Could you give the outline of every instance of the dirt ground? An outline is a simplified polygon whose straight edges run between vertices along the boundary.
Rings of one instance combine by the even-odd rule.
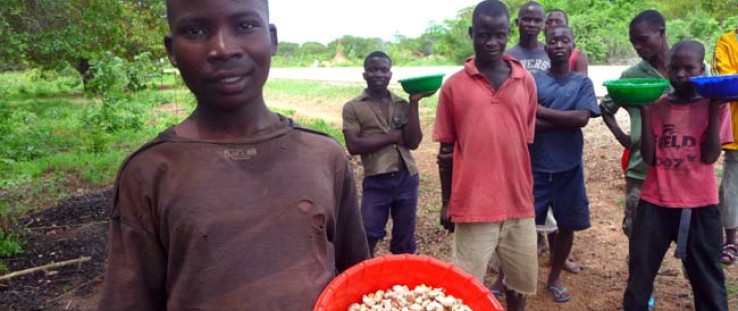
[[[25,253],[5,261],[10,272],[90,255],[91,261],[16,278],[6,283],[0,283],[0,309],[9,311],[52,310],[93,311],[101,289],[106,255],[107,225],[105,213],[110,203],[110,189],[89,189],[43,211],[28,216],[20,221],[28,227]],[[578,274],[563,273],[564,282],[573,295],[569,303],[558,304],[551,302],[543,286],[548,270],[548,252],[540,257],[538,294],[529,300],[529,310],[619,310],[628,273],[626,265],[627,241],[620,228],[622,213],[624,182],[619,168],[620,150],[599,118],[591,121],[585,132],[585,173],[591,208],[592,228],[577,234],[573,251],[575,262],[584,269]],[[417,232],[419,253],[450,261],[451,236],[438,225],[438,212],[440,205],[440,191],[435,158],[438,146],[430,140],[433,112],[423,108],[423,130],[426,136],[420,148],[414,153],[421,172],[421,180]],[[656,279],[657,310],[693,310],[690,286],[682,274],[680,263],[671,256],[669,252],[662,270],[667,272]],[[296,110],[301,117],[320,118],[340,126],[340,113],[343,102],[339,100],[334,103],[324,104],[318,109],[311,110],[311,105],[297,106],[271,102],[272,107]],[[725,269],[728,283],[738,288],[738,264]],[[738,294],[734,291],[729,298],[732,309],[738,310]],[[361,180],[362,172],[356,160],[357,183]],[[490,272],[486,281],[489,285],[494,280],[494,273]],[[386,244],[380,244],[380,251],[386,251]]]

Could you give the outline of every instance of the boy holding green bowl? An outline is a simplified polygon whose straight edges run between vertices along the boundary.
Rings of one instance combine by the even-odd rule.
[[[371,255],[374,256],[376,245],[386,234],[385,227],[390,215],[393,221],[392,238],[389,251],[394,254],[414,253],[416,248],[415,230],[419,180],[418,168],[410,151],[417,149],[422,139],[418,110],[419,100],[433,93],[411,94],[409,102],[389,91],[388,86],[392,76],[390,56],[380,51],[371,52],[365,59],[363,77],[368,85],[363,93],[345,104],[342,111],[343,129],[348,151],[354,155],[361,155],[361,161],[364,168],[364,177],[362,185],[361,213],[368,240]]]
[[[630,151],[627,160],[627,168],[625,172],[625,182],[626,186],[624,215],[622,223],[622,230],[629,239],[636,207],[640,198],[641,189],[648,169],[640,154],[641,131],[641,114],[637,107],[624,106],[620,103],[614,102],[608,94],[601,102],[602,119],[618,141],[625,149]],[[630,40],[642,61],[621,73],[620,79],[635,78],[663,78],[667,76],[667,64],[669,60],[669,47],[666,37],[666,27],[664,17],[656,10],[645,10],[634,17],[630,22],[629,31]],[[626,109],[630,117],[630,134],[626,134],[619,125],[615,117],[620,108]],[[670,87],[664,91],[669,92]]]

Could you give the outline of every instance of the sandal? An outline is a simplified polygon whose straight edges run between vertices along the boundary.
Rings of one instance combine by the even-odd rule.
[[[489,291],[494,295],[497,300],[502,299],[504,297],[504,293],[502,291],[493,289]]]
[[[724,244],[722,249],[721,262],[722,263],[726,265],[730,265],[731,264],[738,259],[738,245],[734,244]]]
[[[548,285],[547,288],[553,301],[558,303],[562,303],[570,301],[571,297],[569,292],[567,288],[565,287],[558,287],[554,285]]]

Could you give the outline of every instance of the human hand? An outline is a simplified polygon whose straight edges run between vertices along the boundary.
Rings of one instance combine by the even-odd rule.
[[[402,129],[395,129],[397,130],[393,130],[390,134],[391,134],[396,145],[399,145],[404,146],[404,134]]]
[[[418,103],[420,99],[432,96],[435,92],[435,91],[433,92],[423,93],[411,94],[409,98],[410,103]]]
[[[452,221],[450,216],[448,214],[448,202],[444,202],[442,206],[440,213],[440,223],[443,227],[443,228],[447,230],[451,233],[453,233],[455,229],[455,225]]]
[[[713,108],[717,108],[723,105],[723,104],[727,104],[728,102],[724,100],[720,99],[710,99],[710,107]]]

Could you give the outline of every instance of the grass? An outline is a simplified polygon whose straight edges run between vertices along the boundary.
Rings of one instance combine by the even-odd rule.
[[[0,201],[5,201],[13,211],[23,212],[51,204],[79,188],[107,187],[112,183],[118,168],[124,157],[165,128],[180,121],[187,113],[175,115],[159,110],[161,104],[176,103],[186,112],[191,111],[196,101],[176,74],[167,74],[157,78],[156,85],[163,86],[161,90],[148,90],[137,93],[130,97],[124,106],[135,109],[124,113],[140,113],[144,124],[142,128],[117,130],[111,133],[91,132],[88,124],[90,116],[96,112],[100,104],[100,100],[84,97],[81,80],[75,71],[49,72],[33,70],[22,72],[11,72],[0,74],[0,83],[4,86],[0,91],[0,178]],[[320,105],[335,103],[337,98],[347,101],[362,93],[364,86],[360,84],[333,84],[318,82],[271,80],[266,84],[264,93],[268,101],[299,101],[307,105]],[[293,111],[279,111],[285,115],[296,117],[297,122],[313,129],[327,133],[345,145],[344,139],[339,127],[324,120],[301,117]],[[433,112],[437,101],[436,96],[422,100],[421,104],[423,116]],[[390,89],[400,96],[407,96],[397,85]]]
[[[271,100],[293,100],[297,98],[309,98],[312,103],[320,103],[334,101],[338,98],[345,98],[347,101],[359,95],[363,89],[362,85],[349,83],[341,84],[332,84],[319,82],[309,81],[277,80],[270,80],[265,86],[264,92],[265,96]]]
[[[81,82],[72,83],[77,77],[61,74],[42,74],[32,71],[20,73],[14,72],[0,75],[0,82],[8,86],[2,90],[5,96],[0,107],[0,137],[0,192],[7,194],[1,200],[8,200],[12,210],[23,212],[68,195],[71,187],[104,187],[111,183],[122,159],[140,145],[172,122],[154,122],[158,115],[150,112],[153,107],[169,101],[170,93],[152,90],[141,92],[130,98],[124,105],[138,109],[143,115],[144,127],[136,129],[125,129],[110,133],[98,133],[91,131],[87,123],[89,115],[100,105],[98,100],[84,98]],[[35,193],[42,193],[44,199],[33,198]]]
[[[80,188],[92,188],[105,187],[112,184],[120,164],[126,156],[165,128],[181,121],[194,107],[195,99],[176,75],[166,75],[161,79],[166,87],[161,90],[147,90],[134,94],[123,105],[136,108],[131,113],[142,113],[143,124],[141,128],[117,130],[109,133],[89,130],[88,118],[100,104],[99,100],[84,97],[81,83],[74,72],[48,73],[36,71],[0,73],[0,84],[5,85],[0,91],[0,177],[0,202],[9,205],[11,213],[21,213],[50,205]],[[361,91],[361,87],[354,85],[337,86],[305,82],[271,81],[267,84],[265,94],[285,100],[294,100],[298,98],[310,98],[318,103],[339,97],[352,98]],[[337,139],[341,144],[345,144],[340,129],[320,119],[297,119],[297,123],[327,133]],[[176,115],[162,109],[161,104],[176,103],[183,112]],[[285,115],[294,116],[295,111],[279,111]]]

